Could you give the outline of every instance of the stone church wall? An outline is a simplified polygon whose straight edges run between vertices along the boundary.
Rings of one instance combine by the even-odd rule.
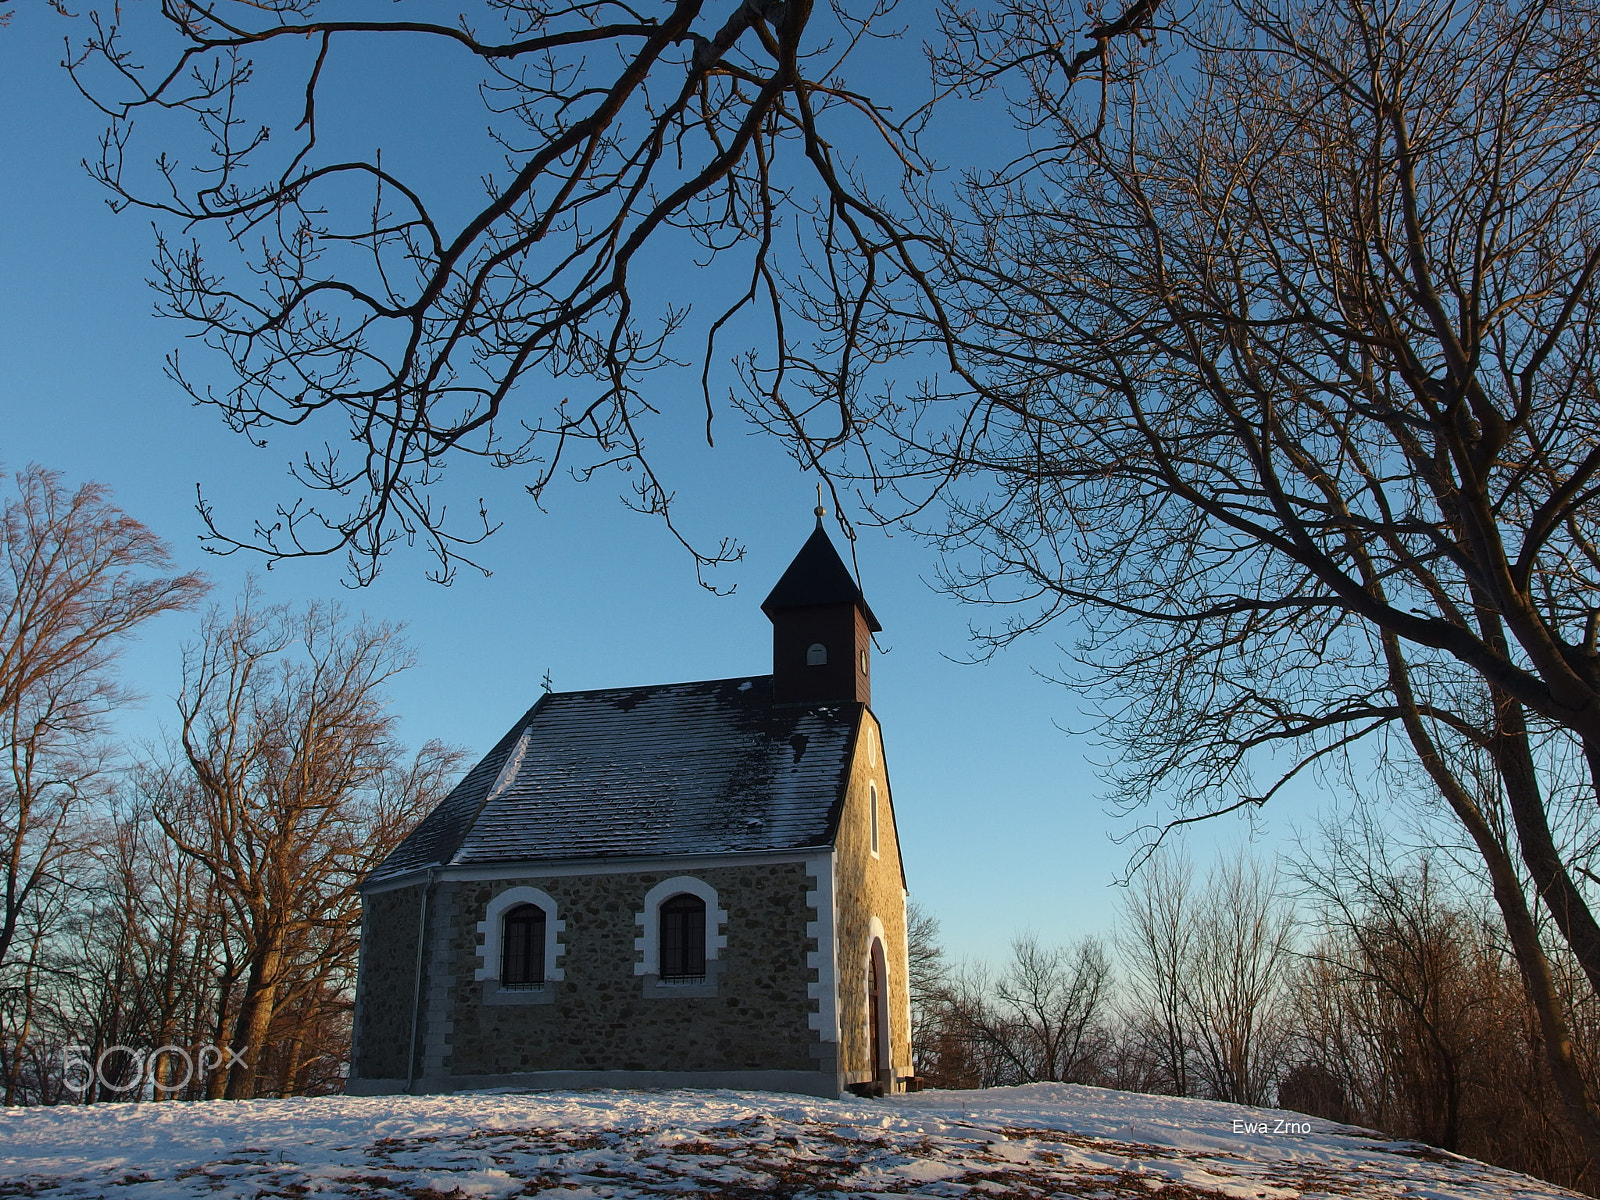
[[[364,896],[361,964],[356,1011],[359,1021],[354,1031],[352,1074],[358,1078],[379,1079],[404,1078],[407,1073],[406,1054],[414,992],[417,930],[423,886],[419,884]]]
[[[807,1024],[815,1004],[806,988],[818,973],[807,965],[806,923],[816,917],[804,895],[814,885],[803,862],[571,876],[523,876],[483,883],[459,882],[448,910],[449,985],[449,1041],[441,1059],[444,1078],[425,1081],[428,1086],[471,1086],[462,1077],[515,1075],[530,1072],[638,1072],[817,1071],[816,1034]],[[642,958],[634,943],[642,931],[634,919],[652,885],[678,874],[692,875],[717,889],[719,907],[728,913],[713,995],[647,995],[647,980],[633,969]],[[474,979],[482,936],[476,929],[491,899],[500,891],[521,884],[543,889],[557,904],[565,951],[558,962],[566,978],[548,984],[554,993],[547,1004],[484,1004],[485,983]]]
[[[876,917],[883,927],[887,972],[891,1067],[896,1078],[912,1075],[906,958],[905,894],[900,854],[879,727],[869,711],[863,716],[836,845],[838,978],[840,1025],[840,1066],[846,1084],[873,1079],[868,1018],[868,970],[872,917]],[[880,821],[878,857],[871,854],[870,785],[875,783],[878,790]]]

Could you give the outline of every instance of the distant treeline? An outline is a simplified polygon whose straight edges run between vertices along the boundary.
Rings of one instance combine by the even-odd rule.
[[[921,910],[913,911],[912,966],[917,1073],[932,1087],[977,1088],[1050,1080],[1290,1109],[1419,1141],[1600,1195],[1600,1184],[1566,1119],[1546,1066],[1539,1025],[1494,910],[1470,880],[1426,850],[1397,860],[1368,821],[1326,828],[1315,854],[1281,873],[1243,855],[1222,862],[1202,877],[1182,858],[1158,855],[1142,866],[1125,895],[1114,934],[1053,947],[1028,934],[1016,937],[1004,964],[951,963],[940,946],[937,921]],[[1553,939],[1548,951],[1582,1043],[1575,1049],[1592,1072],[1600,1058],[1600,1011],[1571,954]]]
[[[120,642],[157,614],[196,607],[208,586],[199,574],[173,574],[169,549],[92,484],[70,491],[54,473],[33,467],[19,474],[0,514],[0,1041],[0,1092],[6,1105],[112,1100],[289,1095],[341,1090],[361,915],[357,883],[443,792],[459,756],[433,743],[412,754],[398,742],[384,684],[411,661],[393,626],[349,618],[333,605],[268,605],[253,589],[203,618],[198,639],[182,650],[182,682],[165,744],[129,752],[110,743],[111,722],[128,697],[113,672]]]

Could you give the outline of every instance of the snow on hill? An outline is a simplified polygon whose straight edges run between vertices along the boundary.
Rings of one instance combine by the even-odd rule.
[[[1249,1200],[1355,1196],[1442,1200],[1529,1200],[1574,1194],[1463,1158],[1294,1114],[1075,1086],[1046,1084],[978,1092],[931,1092],[872,1101],[831,1101],[768,1093],[713,1091],[488,1092],[438,1096],[110,1105],[79,1108],[0,1110],[0,1197],[251,1200],[266,1196],[408,1197],[417,1200],[527,1196],[588,1200],[687,1195],[739,1200],[840,1195],[1015,1198],[1067,1196],[1151,1200]]]

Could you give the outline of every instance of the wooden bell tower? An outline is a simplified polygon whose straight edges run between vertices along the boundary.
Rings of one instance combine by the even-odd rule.
[[[773,625],[773,672],[775,705],[859,702],[870,706],[871,635],[881,630],[860,589],[822,526],[826,510],[818,503],[816,528],[761,606]]]

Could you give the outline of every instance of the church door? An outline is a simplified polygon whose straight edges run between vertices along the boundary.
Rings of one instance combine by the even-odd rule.
[[[869,961],[869,1036],[871,1063],[874,1078],[888,1086],[887,1056],[884,1045],[887,1028],[886,980],[884,956],[881,943],[875,940],[872,945]]]

